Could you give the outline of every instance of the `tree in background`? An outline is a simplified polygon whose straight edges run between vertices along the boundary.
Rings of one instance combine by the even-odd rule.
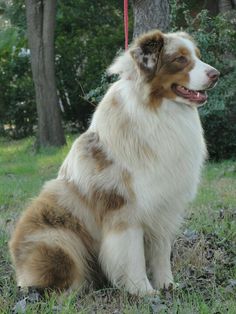
[[[41,146],[60,146],[65,144],[65,139],[62,127],[57,94],[55,75],[54,38],[56,14],[56,0],[26,0],[26,7],[27,24],[28,34],[28,39],[31,56],[31,65],[35,89],[38,118],[38,144]]]
[[[219,11],[222,13],[223,13],[227,12],[231,10],[235,7],[236,7],[236,0],[218,0]]]
[[[132,0],[134,17],[134,27],[133,36],[134,38],[145,32],[155,29],[159,29],[164,32],[168,30],[170,21],[170,6],[168,0]]]

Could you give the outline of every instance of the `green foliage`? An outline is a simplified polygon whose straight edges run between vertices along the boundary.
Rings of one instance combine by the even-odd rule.
[[[20,35],[24,35],[26,32],[26,23],[25,4],[25,0],[12,0],[10,1],[8,0],[8,4],[5,4],[4,17],[4,18],[9,20],[11,23],[11,25],[13,25],[17,28]],[[6,0],[0,0],[4,2]]]
[[[123,1],[109,0],[102,0],[90,2],[69,0],[71,1],[58,1],[56,40],[56,68],[60,95],[65,111],[64,117],[66,121],[79,122],[79,128],[82,129],[87,126],[87,122],[93,110],[93,106],[86,99],[85,94],[98,85],[101,76],[104,70],[110,63],[119,47],[123,45],[123,15],[122,11]]]
[[[18,30],[14,27],[0,31],[0,85],[2,90],[0,94],[0,117],[1,123],[0,132],[8,133],[7,134],[14,138],[21,138],[33,133],[33,127],[36,122],[36,114],[33,89],[33,85],[30,72],[30,66],[29,57],[27,53],[25,41],[23,37],[19,36]],[[5,125],[5,130],[4,132],[3,125]]]
[[[189,25],[183,29],[193,35],[201,51],[203,61],[210,64],[215,67],[222,73],[218,84],[215,89],[209,92],[209,99],[206,105],[200,109],[200,113],[202,120],[209,151],[210,158],[217,160],[236,157],[236,53],[236,30],[234,25],[229,16],[218,15],[215,17],[209,17],[208,12],[204,10],[199,13],[194,19],[188,10],[185,10],[186,6],[183,5],[184,23]],[[180,25],[173,23],[173,29],[179,28]]]
[[[117,76],[115,75],[109,76],[105,71],[102,75],[100,85],[94,89],[91,90],[85,95],[85,99],[94,104],[95,105],[99,103],[102,99],[104,95],[108,89],[111,83],[115,82],[117,80]]]

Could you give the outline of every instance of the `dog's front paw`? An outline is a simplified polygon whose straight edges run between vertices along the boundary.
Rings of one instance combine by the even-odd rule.
[[[168,282],[166,283],[165,283],[161,286],[160,287],[161,290],[168,291],[172,291],[177,290],[180,286],[180,284],[175,282]]]
[[[141,283],[143,284],[130,285],[126,285],[126,289],[130,294],[143,297],[144,296],[154,296],[159,294],[159,291],[156,289],[154,289],[148,280],[148,279],[144,282]]]
[[[159,290],[155,289],[151,289],[149,290],[148,290],[144,292],[143,292],[142,296],[148,296],[152,297],[153,296],[154,297],[159,295],[160,294]]]
[[[160,294],[159,290],[155,289],[151,288],[153,289],[148,289],[142,290],[132,291],[132,293],[130,294],[136,295],[140,297],[155,297],[160,295]]]

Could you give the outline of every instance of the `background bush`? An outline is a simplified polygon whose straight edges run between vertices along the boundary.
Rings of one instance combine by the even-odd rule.
[[[124,41],[123,28],[123,0],[101,0],[90,2],[79,0],[70,0],[66,1],[58,0],[56,38],[56,69],[58,92],[63,113],[64,125],[71,131],[82,131],[86,128],[94,107],[101,99],[110,84],[114,79],[103,73],[118,51],[123,48]],[[206,11],[201,11],[198,15],[195,1],[177,1],[171,0],[171,30],[182,29],[192,34],[201,49],[203,61],[215,66],[221,73],[221,78],[216,88],[209,92],[209,99],[207,104],[200,109],[200,113],[211,159],[236,158],[236,49],[236,37],[235,12],[225,15],[210,16]],[[15,138],[21,138],[33,133],[37,122],[36,107],[29,58],[27,51],[25,11],[24,0],[13,0],[13,5],[7,6],[5,2],[0,0],[0,25],[4,20],[9,22],[7,28],[4,23],[0,35],[0,84],[1,88],[0,99],[0,132]],[[130,10],[130,37],[132,37],[132,10]],[[3,125],[8,127],[4,131]]]
[[[10,28],[0,32],[0,84],[1,88],[0,99],[0,117],[1,125],[0,132],[3,134],[7,132],[12,138],[21,138],[33,133],[33,129],[36,123],[36,108],[34,98],[33,81],[32,83],[28,51],[21,47],[25,47],[25,42],[24,38],[20,36],[17,29]],[[7,127],[5,132],[3,128],[3,123]]]

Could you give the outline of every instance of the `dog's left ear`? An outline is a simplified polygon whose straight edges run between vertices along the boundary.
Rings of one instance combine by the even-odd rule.
[[[145,35],[139,39],[138,39],[134,48],[131,48],[130,53],[133,58],[141,70],[145,72],[147,74],[152,74],[156,71],[161,51],[163,47],[164,43],[164,37],[162,33],[160,32],[156,32],[149,34]]]

